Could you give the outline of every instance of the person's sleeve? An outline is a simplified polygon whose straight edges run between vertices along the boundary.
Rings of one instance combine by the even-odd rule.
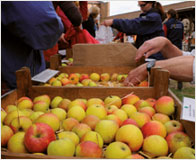
[[[63,25],[58,15],[57,15],[51,2],[43,1],[32,2],[28,1],[18,1],[12,2],[14,1],[7,2],[3,1],[5,2],[2,2],[1,20],[2,24],[9,32],[13,34],[13,36],[19,37],[22,41],[31,47],[36,50],[45,50],[51,48],[55,45],[63,31]]]
[[[140,17],[133,19],[114,19],[113,22],[112,27],[117,29],[119,31],[127,34],[128,35],[141,35],[150,34],[160,30],[162,27],[160,15],[157,13],[149,15],[141,17]]]
[[[74,26],[80,26],[80,25],[82,22],[82,17],[80,12],[76,5],[71,1],[62,1],[58,2],[58,4],[62,10],[71,22],[73,25]]]
[[[163,26],[163,28],[165,37],[167,37],[167,27],[165,23]]]
[[[88,19],[88,2],[86,1],[80,1],[79,3],[80,7],[80,11],[84,22],[85,21]]]

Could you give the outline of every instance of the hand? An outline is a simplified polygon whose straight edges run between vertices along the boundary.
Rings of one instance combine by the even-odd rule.
[[[65,42],[63,43],[69,44],[68,40],[67,42],[64,36],[66,34],[62,33],[59,39],[59,40]]]
[[[133,86],[138,84],[146,79],[148,74],[146,68],[146,64],[142,64],[144,65],[141,65],[138,67],[130,71],[127,77],[124,81],[125,82],[123,82],[125,86]]]
[[[113,24],[113,19],[107,19],[109,20],[104,20],[104,22],[100,24],[105,26],[107,26],[105,27],[110,26]]]

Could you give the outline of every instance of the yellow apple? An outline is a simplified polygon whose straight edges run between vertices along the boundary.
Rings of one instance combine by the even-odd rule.
[[[56,108],[49,110],[52,111],[50,112],[56,115],[59,119],[61,121],[67,118],[66,117],[67,114],[65,110],[61,108]]]
[[[68,118],[62,121],[62,128],[66,131],[71,131],[73,128],[75,126],[80,123],[79,122],[77,119],[73,118]]]
[[[75,106],[70,109],[69,110],[67,114],[68,116],[68,118],[74,118],[78,120],[79,122],[83,120],[85,118],[86,114],[83,108],[79,106]]]
[[[123,110],[122,109],[118,109],[114,111],[113,114],[115,115],[120,119],[121,123],[125,120],[128,119],[127,113]],[[120,123],[120,125],[121,125],[121,124]]]
[[[49,96],[47,95],[41,95],[36,97],[35,97],[33,101],[33,103],[37,102],[38,101],[43,101],[47,103],[49,106],[51,101],[51,100]]]
[[[128,117],[130,117],[132,113],[137,112],[137,110],[135,106],[131,104],[125,104],[120,108],[123,110],[127,113]]]
[[[98,82],[100,79],[100,75],[97,73],[94,73],[90,74],[90,79],[96,82]]]
[[[71,102],[69,99],[64,98],[63,101],[62,99],[58,105],[58,108],[61,108],[67,111],[68,111],[68,107]]]
[[[59,104],[63,99],[62,97],[58,96],[57,96],[53,98],[51,102],[51,108],[57,108]]]
[[[16,118],[20,116],[24,116],[26,115],[22,112],[18,110],[14,110],[16,111],[9,112],[5,118],[4,120],[4,124],[9,126],[11,122],[14,118]]]
[[[90,81],[88,85],[88,86],[92,87],[96,87],[97,85],[95,82],[91,81]]]
[[[107,105],[109,106],[105,106],[105,108],[107,112],[107,114],[112,114],[116,109],[117,111],[118,107],[114,105]]]
[[[72,130],[74,132],[80,137],[78,138],[82,138],[82,136],[84,136],[87,132],[91,131],[91,129],[88,125],[83,123],[78,123],[80,124],[75,125]]]
[[[31,99],[27,97],[21,97],[21,98],[17,100],[17,108],[20,109],[26,109],[29,108],[27,109],[32,109],[33,105],[33,103]]]
[[[195,159],[195,149],[188,147],[183,147],[179,148],[175,153],[174,152],[173,159]]]
[[[110,105],[114,105],[118,107],[119,109],[121,107],[122,103],[121,98],[117,96],[112,95],[107,97],[106,97],[104,101],[105,105],[106,106]]]
[[[145,124],[151,120],[150,116],[148,114],[139,112],[135,112],[131,114],[130,117],[132,119],[136,121],[140,128]]]
[[[46,113],[49,109],[49,104],[47,102],[43,101],[36,101],[35,103],[34,101],[33,110],[36,111],[34,112],[39,111]]]
[[[32,116],[31,115],[34,111],[31,109],[22,109],[20,110],[23,114],[24,112],[24,116],[28,117]]]
[[[62,86],[62,84],[60,80],[57,79],[53,81],[51,85],[54,86]]]
[[[1,145],[2,147],[6,147],[9,140],[14,134],[12,130],[9,126],[5,125],[1,126]]]
[[[7,105],[4,110],[8,113],[12,111],[17,110],[17,106],[15,105]]]
[[[37,118],[41,115],[45,113],[44,112],[38,111],[37,112],[33,112],[29,118],[31,119],[33,123],[34,123]]]
[[[107,114],[106,110],[102,105],[98,104],[94,104],[90,106],[89,106],[86,111],[86,115],[92,115],[96,116],[100,119],[104,119],[105,118]]]
[[[85,86],[88,86],[89,84],[92,80],[90,79],[85,79],[80,82]]]
[[[1,122],[3,123],[4,120],[7,115],[7,113],[5,111],[1,110]]]
[[[87,107],[88,107],[94,104],[100,104],[104,106],[104,103],[102,99],[98,98],[90,98],[89,100],[88,98],[87,105],[86,103]]]
[[[95,129],[96,125],[100,120],[97,116],[92,115],[88,115],[82,120],[83,121],[81,122],[87,124],[93,131]]]
[[[102,73],[100,76],[100,80],[103,82],[108,82],[110,79],[110,74],[108,73]]]
[[[117,126],[121,126],[122,122],[121,121],[117,116],[113,114],[110,114],[106,116],[105,119],[108,120],[113,120],[119,125]]]
[[[152,116],[152,120],[155,120],[159,121],[164,124],[169,121],[170,121],[170,120],[169,116],[161,113],[156,113]]]
[[[85,103],[80,99],[76,99],[72,101],[71,101],[68,106],[68,110],[75,106],[81,106],[85,111],[86,109],[87,108]]]
[[[64,131],[57,134],[57,135],[59,139],[68,138],[74,142],[75,146],[78,145],[80,140],[77,134],[73,132],[69,131]]]

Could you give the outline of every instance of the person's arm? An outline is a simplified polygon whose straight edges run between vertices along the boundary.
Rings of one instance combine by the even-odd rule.
[[[166,59],[182,55],[182,51],[179,49],[168,40],[167,38],[163,37],[157,37],[150,40],[144,42],[141,47],[137,50],[136,55],[136,56],[135,60],[138,61],[143,57],[141,56],[145,56],[145,58],[148,58],[149,56],[158,52],[161,52],[162,54]]]
[[[164,69],[168,70],[170,73],[170,78],[177,80],[177,81],[190,82],[193,80],[193,62],[195,57],[193,56],[180,56],[178,57],[173,58],[166,60],[156,61],[155,67],[159,66]],[[148,74],[146,68],[146,63],[142,65],[141,65],[138,67],[129,72],[128,77],[125,79],[124,84],[124,85],[128,86],[135,85],[146,79]]]
[[[167,25],[165,24],[164,23],[163,28],[165,37],[167,37]]]

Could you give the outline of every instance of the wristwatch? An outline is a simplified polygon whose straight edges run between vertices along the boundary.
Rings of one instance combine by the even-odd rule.
[[[156,60],[153,60],[148,62],[146,68],[147,66],[147,70],[150,74],[151,71],[151,68],[155,66],[155,64]]]

